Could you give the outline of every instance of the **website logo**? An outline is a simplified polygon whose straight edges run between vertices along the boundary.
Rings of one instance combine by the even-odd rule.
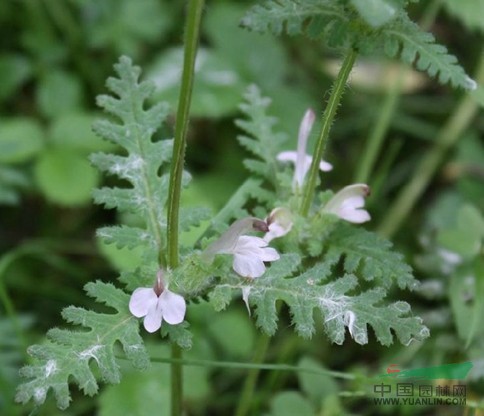
[[[413,369],[400,369],[398,364],[390,364],[386,370],[386,374],[377,375],[378,382],[373,385],[373,401],[375,405],[415,405],[462,406],[466,405],[466,385],[462,382],[467,376],[472,367],[472,362],[459,363]]]

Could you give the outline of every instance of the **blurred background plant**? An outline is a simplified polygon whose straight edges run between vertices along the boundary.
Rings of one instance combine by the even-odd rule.
[[[117,150],[91,133],[91,124],[96,115],[94,96],[105,92],[104,83],[119,55],[130,55],[157,84],[157,97],[176,105],[182,59],[181,42],[185,3],[162,0],[7,0],[0,3],[0,252],[0,415],[25,415],[29,410],[13,404],[18,369],[26,359],[26,346],[41,341],[46,329],[62,324],[59,310],[68,305],[91,306],[81,290],[85,283],[96,278],[109,281],[138,260],[140,253],[101,244],[95,240],[95,228],[117,221],[130,224],[129,215],[122,218],[91,204],[91,192],[102,180],[86,156],[96,150]],[[322,333],[307,341],[298,338],[287,328],[290,319],[283,320],[267,356],[267,361],[323,370],[329,368],[356,375],[381,374],[389,363],[412,367],[471,360],[474,364],[468,391],[469,413],[484,394],[484,333],[481,324],[484,308],[483,212],[484,200],[483,87],[470,95],[444,86],[394,61],[374,59],[359,62],[350,80],[350,89],[336,123],[327,159],[337,168],[323,177],[334,190],[356,178],[368,181],[372,188],[370,227],[394,238],[395,244],[413,265],[423,287],[407,299],[430,328],[432,337],[423,343],[385,348],[371,340],[365,347],[347,341],[343,346],[331,345]],[[301,37],[261,35],[237,27],[252,2],[212,0],[206,6],[197,65],[187,163],[195,179],[183,196],[185,205],[206,205],[217,211],[246,177],[242,162],[246,155],[235,139],[239,132],[233,122],[246,87],[255,82],[272,101],[271,113],[279,119],[278,129],[291,137],[286,146],[295,148],[298,122],[308,106],[321,113],[339,60],[338,53]],[[357,413],[430,414],[433,408],[374,408],[359,394],[368,387],[355,380],[340,380],[320,375],[279,371],[263,372],[254,401],[253,414],[296,415]],[[483,63],[484,0],[438,0],[411,4],[410,14],[430,29],[471,74]],[[226,314],[216,314],[204,302],[190,307],[188,319],[198,340],[185,358],[223,361],[249,361],[254,353],[256,330],[242,305],[232,306]],[[96,400],[75,393],[73,404],[63,415],[167,414],[169,409],[168,368],[160,362],[150,374],[126,370],[122,385],[106,387]],[[246,370],[186,366],[185,388],[188,414],[228,414],[236,405]],[[410,206],[396,226],[389,213],[425,159],[434,159],[435,166],[427,169],[423,195],[411,193]],[[368,140],[385,143],[373,156],[372,169],[364,171],[361,158]],[[46,415],[60,414],[51,398],[41,412]],[[154,357],[165,357],[167,352],[158,346],[152,352]],[[448,408],[439,410],[439,414],[459,414]],[[453,137],[445,139],[451,125]],[[181,238],[193,239],[189,232]]]

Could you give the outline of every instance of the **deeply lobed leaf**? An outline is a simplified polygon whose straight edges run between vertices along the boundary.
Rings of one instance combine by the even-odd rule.
[[[453,55],[448,54],[447,49],[435,43],[433,35],[423,31],[410,20],[404,8],[408,2],[399,0],[373,0],[369,1],[351,0],[352,7],[340,0],[270,0],[255,6],[245,16],[242,23],[249,29],[261,32],[269,31],[277,35],[284,31],[290,35],[304,34],[308,37],[322,39],[330,46],[344,49],[354,48],[362,54],[379,54],[383,51],[392,58],[396,57],[408,64],[415,64],[418,69],[426,72],[443,84],[449,83],[453,86],[468,89],[476,89],[476,83],[468,77]]]
[[[270,336],[276,331],[278,318],[276,303],[281,300],[288,306],[296,332],[307,339],[316,331],[313,313],[316,309],[322,316],[325,331],[331,340],[338,344],[342,344],[345,338],[346,327],[351,327],[351,335],[358,344],[368,343],[368,327],[372,327],[379,342],[386,346],[393,342],[392,330],[403,344],[408,344],[412,339],[419,340],[426,338],[429,334],[428,330],[422,323],[421,318],[410,316],[410,307],[406,302],[384,303],[385,289],[375,289],[358,293],[358,281],[355,275],[347,274],[326,283],[331,273],[331,264],[322,261],[303,273],[296,272],[302,259],[296,254],[288,254],[282,256],[279,262],[275,263],[264,275],[250,283],[241,281],[228,282],[220,285],[212,292],[210,298],[216,309],[222,309],[229,303],[233,293],[249,289],[249,303],[254,306],[258,326]]]
[[[128,309],[129,295],[109,284],[99,282],[89,283],[85,287],[88,295],[116,310],[113,314],[99,313],[75,307],[68,307],[63,312],[63,316],[67,321],[81,326],[88,330],[74,331],[53,329],[48,332],[48,340],[44,344],[31,346],[28,352],[33,357],[32,364],[23,368],[21,374],[30,380],[19,386],[16,398],[18,402],[25,403],[32,399],[39,405],[44,402],[49,389],[53,389],[59,408],[65,409],[70,403],[69,382],[75,381],[85,394],[93,396],[98,390],[98,381],[92,366],[95,363],[103,380],[112,383],[117,383],[120,379],[119,367],[115,355],[115,344],[120,343],[128,359],[138,368],[148,368],[149,358],[139,333],[139,325],[137,319],[132,316]]]

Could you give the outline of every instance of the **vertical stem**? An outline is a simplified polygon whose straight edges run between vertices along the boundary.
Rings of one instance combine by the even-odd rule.
[[[404,69],[402,68],[399,72],[397,80],[391,87],[383,103],[381,111],[377,122],[368,139],[367,144],[363,150],[363,154],[360,160],[355,177],[355,183],[363,183],[367,182],[373,170],[376,159],[381,149],[382,144],[393,116],[396,109],[401,90],[401,86],[403,81]]]
[[[198,44],[204,0],[189,0],[185,31],[184,60],[181,84],[176,118],[173,156],[171,168],[168,200],[167,227],[167,266],[172,269],[178,267],[179,257],[178,237],[180,194],[185,155],[186,141],[189,119],[189,113],[193,86],[195,62]],[[171,416],[178,416],[182,414],[182,365],[178,360],[171,363]],[[183,353],[178,345],[172,344],[172,358],[180,360]]]
[[[319,165],[324,153],[332,123],[343,94],[347,80],[355,61],[357,54],[356,50],[350,49],[347,54],[344,60],[337,77],[333,85],[330,97],[326,108],[324,112],[321,132],[317,141],[309,173],[309,177],[304,191],[301,212],[305,216],[308,214],[313,198],[319,170]]]
[[[190,0],[189,5],[185,31],[185,37],[184,60],[180,93],[176,118],[173,157],[171,167],[168,204],[168,217],[167,230],[168,246],[167,263],[169,267],[174,268],[178,266],[178,240],[179,210],[182,178],[184,163],[186,143],[186,136],[188,128],[189,116],[194,77],[194,69],[204,0]]]
[[[237,409],[234,416],[245,416],[249,411],[252,405],[252,401],[258,378],[260,371],[259,367],[250,369],[244,384],[242,392],[239,400]],[[252,361],[257,364],[262,363],[268,349],[270,341],[270,337],[262,333],[255,348],[255,353]]]
[[[379,232],[386,237],[391,237],[401,226],[405,219],[406,219],[431,180],[445,156],[446,152],[456,143],[478,110],[478,105],[474,98],[468,94],[466,94],[451,117],[445,124],[440,131],[431,150],[422,158],[412,177],[405,187],[401,190],[398,196],[390,207],[386,216],[379,228]],[[475,79],[478,84],[484,83],[484,56],[480,61]]]

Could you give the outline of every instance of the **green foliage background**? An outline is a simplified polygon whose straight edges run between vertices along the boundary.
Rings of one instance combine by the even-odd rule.
[[[129,213],[115,214],[92,204],[92,188],[118,185],[116,177],[102,177],[90,164],[87,156],[94,152],[120,152],[119,148],[93,134],[91,124],[98,115],[94,97],[107,92],[104,84],[120,54],[130,55],[144,70],[143,76],[156,82],[155,98],[169,102],[175,109],[182,55],[181,42],[185,3],[159,0],[38,0],[4,1],[0,5],[0,281],[0,415],[26,415],[31,409],[13,404],[19,369],[27,360],[26,345],[43,342],[46,329],[65,326],[59,310],[72,304],[88,309],[93,305],[82,289],[85,283],[97,280],[109,292],[119,272],[127,271],[148,253],[109,245],[94,236],[97,228],[122,222],[135,228],[140,221]],[[484,312],[484,268],[482,258],[484,192],[483,177],[484,155],[482,110],[467,124],[456,145],[450,149],[427,190],[393,240],[399,252],[403,252],[422,284],[420,291],[405,294],[416,315],[422,316],[432,335],[426,342],[382,347],[371,332],[366,346],[347,341],[335,346],[323,333],[316,333],[310,341],[297,337],[290,326],[290,311],[283,308],[278,330],[269,350],[267,361],[369,376],[382,373],[391,362],[407,368],[473,360],[468,399],[478,402],[484,393],[484,334],[480,321]],[[185,207],[206,206],[216,213],[247,176],[242,160],[249,155],[235,140],[240,133],[233,120],[242,117],[238,108],[248,85],[255,83],[272,102],[269,112],[279,120],[276,128],[288,137],[281,150],[295,148],[297,129],[304,110],[310,106],[320,113],[333,76],[332,68],[340,53],[316,41],[300,36],[261,34],[241,29],[239,24],[252,2],[207,1],[195,89],[186,165],[194,178],[182,198]],[[408,75],[386,136],[387,144],[369,181],[374,193],[368,201],[373,220],[365,226],[377,231],[396,195],[412,174],[419,160],[433,148],[440,129],[456,108],[463,93],[413,72]],[[369,50],[365,61],[359,64],[334,126],[327,158],[336,168],[322,178],[332,190],[352,182],[368,138],[387,104],[385,97],[397,80],[391,76],[396,64]],[[358,381],[347,381],[301,372],[264,372],[255,399],[255,414],[290,415],[296,408],[299,414],[384,413],[356,393],[368,389]],[[203,299],[189,307],[188,317],[195,341],[186,358],[250,362],[259,332],[241,302],[235,302],[223,313],[217,314]],[[73,391],[74,400],[66,415],[118,415],[129,409],[135,414],[169,413],[169,376],[166,364],[156,364],[149,372],[141,373],[125,366],[122,384],[104,387],[94,400]],[[482,0],[466,0],[457,8],[453,0],[440,3],[430,29],[471,75],[482,54]],[[186,366],[185,387],[189,414],[230,414],[236,404],[246,371]],[[419,21],[430,14],[427,1],[409,5],[410,16]],[[360,14],[373,26],[384,26],[390,18],[365,12]],[[445,261],[444,249],[458,254],[465,260],[457,266]],[[167,348],[156,343],[149,352],[153,357],[168,357]],[[187,245],[199,237],[196,229],[183,232],[182,239]],[[59,414],[51,397],[39,414]],[[171,136],[172,111],[161,137]],[[403,415],[410,410],[396,407],[387,411]],[[484,102],[481,88],[475,94],[476,102]],[[409,409],[426,415],[436,409]],[[403,296],[395,289],[395,300]],[[362,2],[353,1],[356,11]],[[407,62],[416,57],[409,52]],[[376,73],[388,74],[374,79]]]

